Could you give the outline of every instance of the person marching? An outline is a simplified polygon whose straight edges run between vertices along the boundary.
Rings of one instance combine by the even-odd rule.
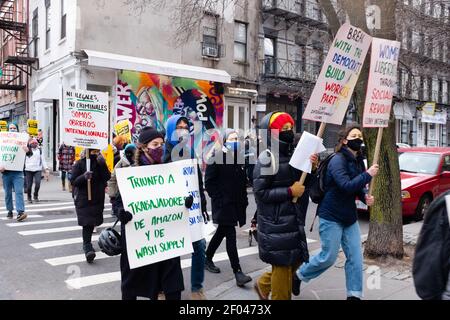
[[[46,163],[41,147],[39,147],[38,141],[34,138],[32,138],[29,144],[29,151],[26,155],[25,162],[25,173],[28,202],[32,204],[32,192],[33,180],[35,184],[35,186],[33,198],[35,202],[39,202],[39,193],[42,175],[42,171],[45,170],[45,175],[48,180],[49,173],[49,169]]]
[[[247,183],[247,178],[243,163],[239,163],[238,154],[241,150],[238,138],[238,134],[235,130],[227,129],[225,132],[223,149],[219,150],[212,156],[213,162],[207,165],[205,176],[205,187],[212,200],[212,213],[213,221],[218,227],[206,251],[206,256],[205,269],[213,273],[220,273],[220,269],[214,265],[213,258],[216,251],[225,237],[227,253],[236,279],[237,286],[243,286],[253,279],[243,273],[240,266],[236,241],[236,231],[235,227],[238,223],[241,228],[246,222],[246,209],[248,204],[247,191],[246,187]]]
[[[294,150],[294,134],[293,130],[294,120],[289,114],[282,112],[274,112],[265,116],[261,121],[260,130],[267,130],[267,149],[261,153],[254,170],[254,190],[257,207],[257,219],[259,255],[261,260],[272,265],[272,271],[264,274],[255,282],[255,288],[261,300],[267,300],[271,292],[271,300],[291,300],[293,274],[301,263],[308,261],[309,257],[304,227],[309,198],[307,190],[299,183],[301,172],[290,166],[289,162]],[[313,155],[310,160],[314,165],[317,161],[317,155]],[[299,198],[297,202],[292,202],[293,198]],[[306,185],[310,182],[306,179]]]
[[[59,170],[60,172],[61,170],[62,191],[66,191],[66,176],[67,176],[69,192],[72,192],[72,186],[70,182],[70,177],[73,165],[75,161],[75,147],[66,145],[63,141],[60,147],[58,152]]]
[[[98,150],[90,149],[88,155],[78,161],[73,166],[70,183],[71,181],[73,188],[72,193],[74,200],[78,222],[78,225],[82,227],[83,249],[87,262],[92,263],[96,256],[95,251],[92,245],[92,235],[96,226],[100,226],[103,222],[103,216],[105,196],[105,190],[107,182],[110,178],[110,173],[103,157],[99,157],[100,151]],[[88,180],[90,180],[91,188],[91,201],[88,200]],[[86,160],[87,156],[90,158],[90,171],[87,171]]]
[[[15,198],[17,214],[17,221],[21,222],[27,218],[27,214],[25,212],[25,207],[23,195],[24,185],[24,175],[23,171],[13,171],[7,170],[6,171],[4,167],[0,167],[0,171],[2,174],[3,186],[5,194],[5,198],[6,208],[8,212],[7,215],[8,220],[13,218],[13,212],[14,208],[13,201],[13,189],[16,195]],[[8,125],[8,132],[19,132],[19,126],[13,122]],[[29,152],[29,148],[24,146],[23,149],[27,154]]]
[[[126,233],[125,226],[132,220],[133,215],[124,209],[121,195],[119,193],[116,199],[119,210],[119,219],[121,223],[122,252],[120,261],[121,275],[121,288],[123,300],[135,300],[139,297],[144,297],[154,300],[158,300],[158,295],[162,290],[165,295],[165,300],[181,300],[181,293],[184,289],[183,278],[180,257],[173,258],[130,270],[126,246]],[[140,133],[135,158],[134,166],[144,166],[155,165],[163,163],[164,143],[164,135],[152,127],[144,127]],[[185,199],[185,207],[190,208],[194,199],[190,196]]]
[[[166,163],[179,160],[194,159],[195,155],[193,147],[191,143],[191,138],[189,128],[189,121],[186,117],[178,115],[173,115],[168,120],[166,124],[166,143],[164,157],[164,162]],[[191,300],[206,300],[203,290],[205,260],[206,240],[202,239],[192,243],[194,251],[192,255],[191,278]],[[200,198],[200,204],[203,217],[208,219],[206,198],[205,199],[202,174],[199,166],[197,166]]]
[[[358,127],[352,127],[339,133],[339,142],[336,150],[336,154],[329,162],[325,179],[325,194],[317,209],[320,221],[319,232],[321,243],[321,251],[298,269],[296,275],[301,282],[308,282],[320,275],[335,263],[341,245],[346,257],[345,269],[347,293],[347,300],[361,300],[363,293],[363,266],[360,230],[357,218],[356,197],[371,207],[374,202],[374,197],[366,194],[366,186],[378,172],[378,165],[374,165],[366,171],[361,152],[361,146],[363,142],[363,135]]]

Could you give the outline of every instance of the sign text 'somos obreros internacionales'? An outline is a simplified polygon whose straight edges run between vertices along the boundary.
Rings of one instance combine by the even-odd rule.
[[[189,194],[185,177],[183,173],[185,169],[192,167],[192,160],[186,160],[167,164],[117,169],[117,179],[125,210],[133,214],[133,219],[125,226],[127,251],[130,267],[132,269],[188,254],[193,252],[189,222],[189,210],[184,206],[185,199]]]
[[[78,90],[64,90],[64,102],[65,104],[63,116],[63,140],[66,145],[81,147],[89,149],[97,149],[101,150],[107,147],[108,143],[108,134],[109,130],[108,123],[109,116],[108,93],[88,91]]]

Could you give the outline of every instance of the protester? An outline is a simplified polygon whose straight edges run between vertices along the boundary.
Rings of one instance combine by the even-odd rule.
[[[36,138],[36,139],[38,143],[40,148],[41,147],[42,149],[43,145],[43,134],[42,129],[38,129],[38,134]]]
[[[60,147],[58,152],[59,170],[61,172],[62,190],[65,191],[66,189],[66,176],[67,176],[69,192],[72,192],[72,186],[70,182],[72,168],[75,161],[75,147],[66,145],[63,141]]]
[[[116,165],[111,175],[111,179],[108,182],[108,193],[110,198],[110,202],[112,205],[112,211],[113,215],[118,216],[118,207],[116,201],[117,196],[118,198],[119,192],[116,176],[116,170],[122,168],[129,167],[134,165],[136,146],[135,144],[128,144],[124,150],[124,154],[121,159]]]
[[[164,162],[166,163],[179,160],[194,159],[195,155],[193,147],[191,143],[191,139],[189,127],[189,121],[186,117],[178,115],[173,115],[168,120],[166,124],[166,143],[164,157]],[[194,251],[192,255],[191,278],[191,296],[192,300],[206,300],[203,290],[205,259],[206,239],[202,239],[192,243]],[[198,168],[199,192],[200,192],[201,204],[200,202],[202,213],[204,218],[208,218],[206,203],[206,199],[204,195],[204,191],[202,174],[199,166]]]
[[[366,194],[366,186],[378,172],[378,165],[374,165],[366,171],[361,152],[361,146],[363,142],[363,135],[358,127],[352,127],[341,132],[339,136],[339,142],[336,150],[336,154],[329,162],[325,179],[325,195],[318,207],[318,214],[320,219],[319,232],[321,243],[321,252],[310,259],[309,263],[305,263],[296,273],[300,281],[308,282],[321,274],[335,264],[341,245],[346,257],[345,269],[347,293],[347,300],[360,300],[363,296],[363,266],[360,230],[357,218],[356,197],[371,207],[374,202],[374,197]]]
[[[13,203],[13,197],[12,193],[15,192],[15,196],[17,215],[17,221],[21,222],[27,218],[27,214],[25,212],[25,207],[23,195],[24,185],[24,175],[23,171],[13,171],[7,170],[6,171],[4,167],[0,167],[0,171],[2,174],[3,186],[5,194],[5,200],[7,212],[7,218],[12,220],[13,216],[13,212],[14,208]],[[19,128],[17,124],[12,121],[8,126],[8,132],[19,132]],[[22,147],[26,153],[29,152],[28,147]]]
[[[289,114],[282,112],[275,112],[267,115],[261,120],[260,129],[267,130],[267,150],[262,151],[254,170],[254,190],[257,207],[257,215],[259,256],[261,260],[272,265],[272,271],[264,273],[255,283],[255,288],[261,300],[267,300],[271,292],[272,300],[291,300],[293,273],[302,262],[308,261],[309,256],[304,228],[306,214],[309,201],[308,193],[303,186],[299,183],[301,172],[290,166],[289,162],[294,150],[294,135],[293,130],[294,120]],[[317,160],[317,154],[310,158],[314,164]],[[293,203],[295,197],[299,198],[297,202]]]
[[[224,140],[224,148],[211,157],[212,163],[208,163],[205,175],[205,186],[212,202],[212,211],[213,221],[218,227],[206,251],[206,256],[205,269],[213,273],[220,273],[220,269],[214,265],[213,258],[216,251],[225,237],[226,239],[226,246],[227,252],[236,280],[237,286],[243,286],[253,279],[243,273],[240,266],[236,241],[236,231],[235,227],[238,223],[241,228],[246,222],[246,210],[248,203],[246,184],[247,180],[243,162],[239,163],[238,155],[241,149],[238,139],[238,132],[229,129],[225,131]]]
[[[125,225],[131,221],[134,215],[124,209],[121,197],[119,192],[116,198],[119,209],[119,218],[121,222],[121,227],[122,245],[123,249],[120,262],[121,272],[121,287],[123,300],[135,300],[139,297],[146,297],[157,301],[159,292],[164,292],[166,300],[181,300],[181,293],[184,289],[183,279],[180,258],[178,257],[162,261],[134,269],[130,269],[126,246],[126,236]],[[135,158],[134,166],[138,167],[161,164],[163,161],[164,141],[163,134],[152,128],[146,127],[140,133]],[[187,197],[185,204],[188,209],[192,205],[193,197]]]
[[[100,150],[89,149],[90,171],[87,171],[87,156],[75,163],[72,170],[71,182],[73,186],[73,195],[78,221],[78,225],[82,226],[83,248],[87,262],[92,263],[96,255],[91,242],[93,231],[96,226],[100,226],[103,222],[103,217],[105,194],[105,190],[107,182],[110,178],[110,173],[107,167],[105,160],[99,156]],[[90,180],[91,190],[91,200],[88,200],[88,180]]]
[[[29,144],[29,152],[26,153],[25,162],[25,174],[27,190],[28,202],[33,203],[32,196],[31,197],[33,183],[34,181],[35,187],[33,196],[34,202],[39,202],[39,193],[42,175],[42,171],[45,171],[45,175],[48,180],[49,173],[49,169],[46,163],[42,150],[39,146],[38,141],[34,138],[32,138]]]
[[[256,147],[257,140],[255,135],[252,132],[248,133],[248,134],[245,139],[245,169],[247,177],[247,183],[249,187],[253,187],[253,173],[257,158],[257,145]]]
[[[126,136],[120,135],[122,136],[116,136],[113,140],[113,147],[115,147],[114,152],[114,168],[120,160],[121,158],[121,152],[126,146],[128,142],[128,140]]]

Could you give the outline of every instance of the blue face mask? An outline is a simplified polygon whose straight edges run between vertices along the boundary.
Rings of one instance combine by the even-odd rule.
[[[232,151],[237,151],[239,148],[240,144],[237,140],[236,142],[226,142],[225,145],[227,148],[228,149]]]

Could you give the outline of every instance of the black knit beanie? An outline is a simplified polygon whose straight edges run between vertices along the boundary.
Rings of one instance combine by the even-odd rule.
[[[151,127],[146,127],[141,130],[138,140],[138,142],[142,144],[146,144],[153,140],[157,138],[161,138],[164,139],[164,137],[162,133]]]

